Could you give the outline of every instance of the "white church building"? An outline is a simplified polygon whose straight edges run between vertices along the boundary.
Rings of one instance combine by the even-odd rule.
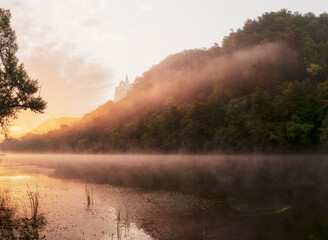
[[[126,97],[127,93],[131,90],[132,86],[129,82],[128,76],[126,75],[125,81],[121,80],[119,86],[115,87],[115,91],[114,102],[117,102],[125,97]]]

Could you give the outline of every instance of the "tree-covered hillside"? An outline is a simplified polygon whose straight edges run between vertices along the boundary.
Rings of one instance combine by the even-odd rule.
[[[169,56],[136,79],[133,89],[126,98],[117,103],[109,102],[87,115],[75,127],[68,127],[42,135],[29,135],[20,140],[7,139],[1,146],[2,150],[15,151],[58,151],[91,152],[149,151],[172,152],[237,151],[270,150],[297,150],[325,148],[328,144],[328,13],[317,16],[311,13],[303,14],[282,10],[278,12],[266,13],[254,20],[247,20],[243,28],[233,32],[223,39],[222,46],[216,44],[208,49],[188,50]]]

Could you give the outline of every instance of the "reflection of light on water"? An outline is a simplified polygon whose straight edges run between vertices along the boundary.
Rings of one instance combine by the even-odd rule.
[[[24,175],[20,175],[16,176],[0,176],[0,180],[3,179],[8,179],[17,180],[26,179],[30,178],[30,176]]]

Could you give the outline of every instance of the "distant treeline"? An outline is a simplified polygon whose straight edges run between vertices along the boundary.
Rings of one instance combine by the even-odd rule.
[[[263,14],[255,20],[247,20],[243,28],[233,32],[223,39],[222,47],[215,43],[213,47],[206,49],[188,50],[169,56],[136,79],[133,89],[126,98],[117,103],[109,101],[84,117],[79,123],[72,127],[63,126],[61,130],[56,130],[44,135],[27,135],[20,140],[7,138],[1,145],[2,149],[8,151],[113,152],[138,151],[183,152],[234,151],[297,150],[325,148],[328,143],[328,13],[317,16],[312,13],[303,14],[282,10]]]

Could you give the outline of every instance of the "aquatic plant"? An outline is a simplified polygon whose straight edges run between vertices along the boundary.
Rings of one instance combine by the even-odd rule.
[[[90,208],[91,203],[92,205],[94,204],[93,199],[93,193],[92,189],[88,189],[87,185],[86,187],[85,185],[85,190],[87,201],[87,207]]]
[[[8,190],[0,191],[0,239],[9,239],[13,240],[24,239],[40,239],[39,230],[43,228],[46,223],[45,219],[43,215],[38,214],[38,196],[37,192],[32,192],[28,186],[29,197],[30,201],[34,202],[31,212],[36,215],[33,215],[28,219],[27,214],[21,218],[16,216],[16,208],[12,207],[9,192]]]
[[[37,183],[36,186],[35,192],[32,191],[29,186],[28,183],[26,183],[27,187],[27,194],[29,199],[31,212],[31,219],[32,219],[36,220],[38,215],[39,202],[38,185]]]
[[[123,236],[125,240],[126,239],[129,237],[130,223],[129,211],[127,207],[126,210],[125,218],[123,217],[124,213],[123,215],[121,206],[118,206],[116,210],[116,232],[117,240],[121,240]],[[114,234],[112,234],[112,240],[114,236]],[[124,235],[123,233],[124,231]]]
[[[117,239],[120,240],[121,238],[121,223],[122,225],[121,220],[121,210],[122,209],[118,208],[116,214],[117,217],[116,218],[117,236]]]

